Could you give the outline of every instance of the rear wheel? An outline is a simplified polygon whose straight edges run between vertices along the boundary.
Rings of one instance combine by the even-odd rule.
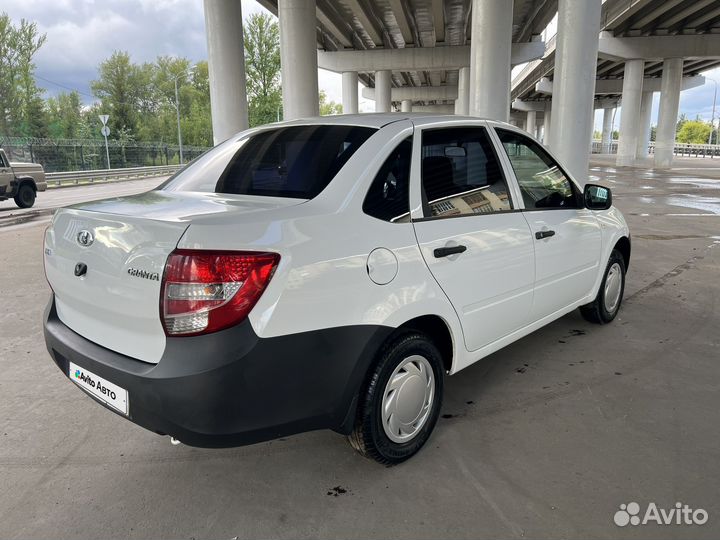
[[[33,206],[36,198],[36,193],[32,186],[28,184],[24,184],[20,186],[17,194],[15,195],[14,200],[17,206],[21,208],[29,208]]]
[[[592,303],[580,307],[581,313],[586,320],[599,324],[605,324],[611,322],[617,314],[621,305],[624,291],[625,281],[625,264],[623,256],[616,248],[611,254],[597,295],[595,299]]]
[[[440,353],[432,342],[420,333],[409,333],[399,337],[381,350],[378,361],[370,374],[361,392],[355,426],[349,437],[350,444],[364,456],[387,465],[399,464],[418,452],[428,439],[438,419],[442,400],[444,369]]]

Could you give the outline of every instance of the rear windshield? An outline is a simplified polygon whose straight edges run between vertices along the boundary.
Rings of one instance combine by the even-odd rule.
[[[166,182],[160,189],[171,191],[185,191],[311,199],[324,189],[353,154],[376,130],[372,128],[351,126],[322,125],[318,126],[293,126],[264,131],[239,140],[230,140],[207,152]]]

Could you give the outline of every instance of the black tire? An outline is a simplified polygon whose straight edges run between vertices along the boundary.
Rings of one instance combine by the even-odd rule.
[[[36,198],[36,192],[30,184],[24,184],[20,186],[17,194],[15,195],[14,200],[17,206],[21,208],[29,208],[33,206]]]
[[[348,437],[349,442],[361,455],[389,466],[403,462],[419,451],[428,439],[438,419],[442,404],[444,369],[441,355],[435,345],[421,333],[411,332],[402,335],[391,341],[380,350],[377,361],[370,372],[360,392],[357,414],[353,431]],[[390,439],[384,429],[381,414],[383,395],[387,385],[395,370],[409,357],[415,355],[423,356],[432,368],[434,380],[434,394],[426,420],[414,437],[406,442],[399,443]]]
[[[581,314],[587,321],[599,324],[606,324],[613,321],[620,309],[624,293],[626,268],[623,256],[616,248],[611,253],[607,264],[599,290],[595,300],[591,303],[580,307]],[[620,285],[620,296],[615,307],[609,310],[605,303],[605,296],[604,291],[610,270],[615,264],[619,265],[621,282]]]

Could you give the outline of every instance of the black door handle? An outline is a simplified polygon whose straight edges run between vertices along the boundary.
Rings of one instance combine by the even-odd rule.
[[[555,235],[555,231],[551,230],[545,230],[543,231],[539,231],[535,233],[535,235],[536,239],[540,240],[542,239],[551,237]]]
[[[464,245],[457,245],[459,246],[454,246],[438,248],[434,249],[433,253],[435,258],[440,258],[449,256],[455,254],[459,254],[465,252],[468,248]]]

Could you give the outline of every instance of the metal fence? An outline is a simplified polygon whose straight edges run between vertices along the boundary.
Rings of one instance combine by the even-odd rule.
[[[46,180],[49,188],[58,187],[64,187],[101,182],[110,182],[137,179],[145,177],[164,176],[168,176],[173,174],[180,169],[181,165],[162,165],[160,166],[152,166],[117,169],[106,169],[83,171],[78,171],[56,172],[46,174]]]
[[[0,136],[0,145],[12,161],[40,163],[46,172],[89,171],[108,168],[104,140],[84,139],[57,139],[6,137]],[[160,142],[143,142],[108,140],[108,147],[111,169],[120,169],[134,167],[177,165],[180,161],[179,146]],[[208,148],[183,145],[183,155],[185,164],[204,152]]]
[[[697,157],[720,157],[720,145],[714,144],[703,144],[681,143],[676,142],[674,148],[674,154],[678,156]],[[608,144],[604,144],[598,139],[592,141],[592,154],[617,154],[618,144],[617,139]],[[648,148],[648,153],[652,155],[655,151],[655,141],[650,141]]]

